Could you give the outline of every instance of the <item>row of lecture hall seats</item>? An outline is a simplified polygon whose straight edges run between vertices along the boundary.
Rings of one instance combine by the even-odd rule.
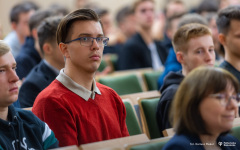
[[[81,146],[70,146],[66,147],[58,148],[58,150],[93,150],[97,149],[118,150],[161,150],[164,145],[175,133],[174,133],[173,129],[168,129],[160,133],[157,127],[155,112],[156,112],[156,108],[160,95],[159,91],[150,91],[148,92],[144,92],[126,95],[121,96],[125,105],[127,113],[126,122],[130,135],[131,136],[127,137],[98,142],[80,145]],[[235,118],[231,134],[236,137],[240,140],[240,118]],[[143,121],[141,126],[139,119],[136,115],[136,108],[133,107],[139,104],[141,117],[139,118]],[[32,108],[24,108],[30,110]]]
[[[96,80],[100,83],[110,87],[116,91],[119,95],[122,95],[136,93],[147,91],[158,90],[157,85],[157,81],[162,72],[162,70],[155,71],[150,68],[146,68],[142,69],[138,69],[121,71],[116,71],[108,75],[100,76],[102,75],[96,76]]]

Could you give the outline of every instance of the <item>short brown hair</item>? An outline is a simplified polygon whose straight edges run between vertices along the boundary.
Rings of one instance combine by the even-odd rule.
[[[191,24],[187,24],[179,28],[175,34],[172,42],[175,52],[181,51],[185,52],[188,50],[186,50],[188,46],[188,41],[193,38],[202,36],[207,35],[212,35],[211,32],[207,26],[201,24],[195,23],[189,23]]]
[[[175,96],[172,104],[170,116],[170,120],[174,119],[173,120],[173,126],[177,134],[193,134],[197,135],[202,134],[211,134],[207,130],[204,122],[201,116],[199,107],[204,98],[211,94],[214,94],[220,92],[225,91],[227,86],[230,84],[234,89],[237,94],[239,88],[238,81],[232,74],[225,70],[220,68],[208,67],[204,67],[199,67],[190,72],[184,79],[180,85]]]
[[[135,12],[137,7],[139,7],[137,6],[143,2],[148,1],[155,3],[154,2],[154,0],[136,0],[133,4],[133,11]]]
[[[57,31],[57,42],[58,44],[62,42],[63,43],[65,43],[67,39],[68,41],[69,35],[69,31],[71,27],[72,24],[76,21],[92,21],[101,22],[98,16],[93,10],[89,9],[78,9],[65,16],[61,21],[58,26]]]
[[[53,46],[55,43],[56,45],[56,33],[58,25],[60,22],[62,18],[61,16],[52,16],[54,17],[49,17],[44,20],[43,21],[39,26],[38,29],[38,39],[40,48],[43,54],[44,54],[43,47],[43,45],[47,42],[51,44]]]
[[[0,56],[2,56],[10,51],[10,47],[2,40],[0,40]]]

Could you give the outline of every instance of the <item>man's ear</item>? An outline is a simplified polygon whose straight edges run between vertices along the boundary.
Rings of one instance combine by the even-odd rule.
[[[184,56],[183,52],[179,51],[177,52],[176,53],[176,57],[178,62],[182,64],[184,63],[184,58],[183,54]]]
[[[17,26],[17,23],[16,22],[12,22],[11,24],[11,28],[14,30],[16,30]]]
[[[44,55],[45,54],[51,54],[52,50],[51,49],[51,45],[48,43],[44,43],[42,48],[43,48]]]
[[[218,33],[218,39],[221,44],[224,45],[226,44],[226,36],[224,34],[220,33],[219,35]]]
[[[65,58],[69,58],[69,56],[68,45],[64,43],[61,42],[59,45],[59,48],[62,54]]]
[[[31,33],[34,39],[38,39],[37,29],[35,28],[33,29],[32,29]]]

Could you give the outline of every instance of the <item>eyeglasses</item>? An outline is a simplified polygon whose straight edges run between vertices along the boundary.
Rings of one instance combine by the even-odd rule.
[[[103,47],[108,45],[107,44],[109,40],[109,38],[105,37],[95,37],[97,38],[89,37],[79,37],[81,38],[77,38],[73,40],[66,42],[64,43],[66,44],[70,43],[74,41],[78,41],[78,40],[80,41],[80,45],[85,46],[92,46],[93,44],[93,40],[95,39],[99,47]]]
[[[230,103],[231,100],[235,102],[235,103],[239,103],[240,99],[240,94],[239,93],[235,95],[229,96],[225,95],[227,94],[219,93],[215,93],[217,94],[211,94],[208,96],[218,99],[220,101],[221,105],[226,106]]]

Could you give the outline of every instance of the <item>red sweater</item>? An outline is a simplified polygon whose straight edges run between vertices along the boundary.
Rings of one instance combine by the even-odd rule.
[[[33,106],[32,110],[35,115],[39,117],[42,121],[46,122],[53,131],[59,141],[59,146],[77,145],[116,138],[127,136],[129,135],[125,121],[126,115],[126,111],[123,103],[121,99],[114,90],[99,83],[96,84],[100,91],[101,95],[96,94],[94,100],[90,98],[86,101],[76,94],[72,92],[63,85],[57,80],[55,80],[38,95]]]

